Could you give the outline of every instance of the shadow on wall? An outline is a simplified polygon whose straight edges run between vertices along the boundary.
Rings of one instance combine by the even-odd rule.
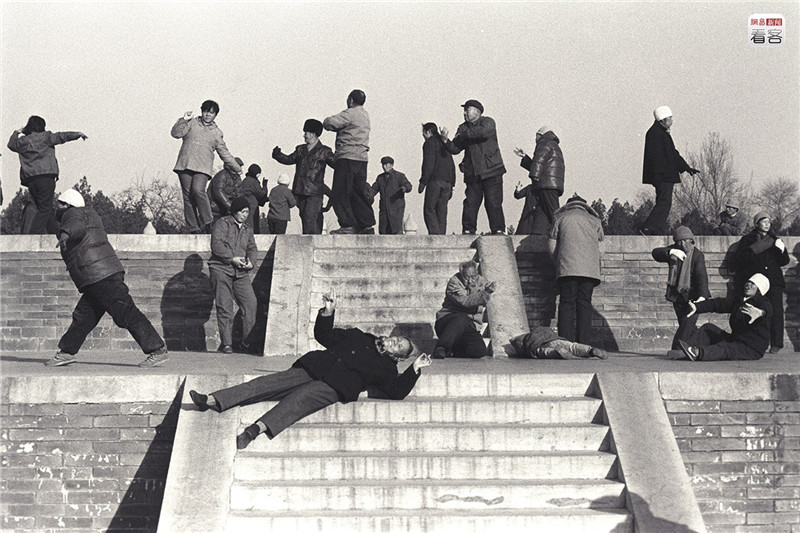
[[[183,395],[183,384],[182,384],[163,419],[155,428],[155,434],[137,470],[129,484],[106,531],[110,533],[137,531],[157,532],[167,475],[181,405],[180,401]]]
[[[726,280],[726,298],[734,297],[736,293],[736,279],[735,272],[733,267],[735,256],[738,250],[739,240],[729,246],[718,269],[718,273],[720,277]]]
[[[795,352],[800,352],[800,241],[794,247],[791,253],[794,257],[796,263],[794,267],[788,269],[785,277],[787,282],[786,293],[785,328],[789,335],[789,339]]]
[[[607,350],[617,352],[619,351],[619,345],[607,320],[593,305],[592,308],[592,345]],[[598,287],[602,287],[601,283]]]
[[[685,524],[675,522],[655,516],[651,511],[649,505],[645,499],[633,492],[628,492],[629,506],[629,510],[633,509],[637,510],[634,516],[635,528],[636,531],[649,531],[663,533],[701,533],[697,530],[691,528]]]
[[[195,253],[188,256],[184,262],[184,269],[169,279],[164,288],[161,303],[161,313],[162,329],[167,346],[170,351],[207,351],[205,324],[209,320],[214,299],[213,292],[209,276],[203,272],[204,261],[200,255]]]
[[[255,351],[262,354],[264,345],[273,271],[276,240],[273,240],[271,245],[261,260],[260,265],[253,278],[252,286],[257,300],[257,308],[256,321],[253,330],[247,339],[242,339]],[[234,321],[233,337],[235,341],[242,338],[242,324],[241,313],[237,312]]]

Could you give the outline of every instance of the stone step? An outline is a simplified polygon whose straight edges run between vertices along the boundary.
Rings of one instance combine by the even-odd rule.
[[[336,325],[365,325],[361,329],[371,332],[369,324],[397,324],[406,323],[433,324],[435,320],[435,315],[442,305],[438,304],[430,306],[400,307],[336,307]],[[311,308],[308,313],[309,320],[312,324],[316,320],[318,308]],[[345,289],[336,288],[337,294]]]
[[[380,293],[366,292],[344,292],[340,294],[338,290],[341,286],[337,286],[337,317],[339,312],[345,309],[372,308],[425,308],[433,310],[432,320],[435,316],[435,312],[440,309],[444,300],[444,292],[446,284],[446,279],[442,283],[442,291],[412,291],[405,287],[401,290],[394,292],[385,291]],[[312,292],[309,300],[312,304],[309,308],[313,310],[314,318],[322,303],[322,295],[328,291]]]
[[[368,400],[346,404],[337,404],[306,417],[296,424],[334,423],[353,424],[453,423],[516,423],[539,424],[590,422],[594,418],[601,406],[601,400],[586,397],[564,398],[539,397],[527,400],[511,397],[470,398],[446,399],[414,396],[402,401]],[[277,402],[265,402],[240,408],[239,415],[243,423],[249,423],[274,406]]]
[[[455,272],[461,262],[472,260],[476,258],[476,250],[468,248],[452,248],[448,249],[434,248],[422,248],[410,247],[403,249],[365,249],[361,248],[337,249],[315,249],[313,256],[313,261],[320,264],[363,263],[379,264],[384,263],[409,264],[436,264],[440,263],[448,265]]]
[[[444,280],[445,284],[456,272],[458,266],[446,263],[382,263],[360,262],[350,262],[337,264],[315,264],[311,272],[314,277],[332,278],[337,280],[348,279],[356,280],[363,279],[392,278],[402,280],[423,277]]]
[[[432,349],[435,344],[434,322],[397,323],[388,321],[383,323],[341,322],[337,318],[335,326],[344,328],[355,327],[377,336],[404,336],[409,338],[416,343],[422,343],[421,349]],[[309,323],[307,331],[308,337],[312,342],[314,349],[323,349],[314,340],[314,327],[313,323]],[[435,311],[431,311],[431,315],[435,315]],[[313,314],[316,318],[316,309]]]
[[[466,511],[479,511],[488,508],[499,509],[620,509],[624,507],[624,484],[614,480],[577,480],[564,479],[533,482],[528,481],[440,480],[390,480],[335,483],[330,481],[285,482],[271,481],[267,484],[255,482],[235,483],[231,490],[231,510],[296,511],[315,512],[321,510],[385,510],[462,509]]]
[[[380,451],[389,452],[412,451],[428,452],[449,451],[546,451],[601,450],[608,431],[608,426],[588,424],[558,424],[554,425],[512,424],[496,424],[489,426],[462,424],[437,424],[430,423],[377,426],[331,424],[297,425],[288,429],[272,440],[262,436],[254,441],[245,452],[283,452],[290,451],[303,452]],[[245,424],[241,424],[240,431],[244,430]]]
[[[432,292],[440,295],[443,301],[447,282],[455,272],[455,270],[448,275],[436,277],[425,276],[416,278],[411,278],[407,276],[376,278],[369,276],[352,280],[345,280],[341,277],[328,277],[318,274],[314,275],[311,281],[311,292],[320,294],[329,291],[332,285],[337,288],[337,297],[342,297],[348,295],[349,291],[339,293],[338,289],[342,287],[347,288],[358,287],[359,291],[353,291],[354,293],[385,294],[398,293],[405,294],[428,293]],[[312,304],[316,305],[320,300],[311,299]]]
[[[386,249],[429,248],[446,249],[452,248],[461,249],[471,248],[476,240],[477,236],[461,235],[431,236],[426,235],[326,235],[322,236],[314,236],[313,244],[315,249],[329,248],[333,249],[348,248],[359,248],[367,250]]]
[[[440,453],[426,452],[340,452],[333,454],[326,451],[300,454],[294,451],[238,454],[234,467],[234,478],[241,481],[300,480],[418,480],[422,479],[453,480],[504,480],[583,479],[603,479],[616,477],[616,457],[613,453],[596,451],[550,452],[545,451],[493,452],[458,452],[449,450]]]
[[[230,513],[225,530],[230,533],[240,533],[244,531],[268,531],[314,533],[337,532],[358,533],[393,532],[416,533],[485,533],[503,532],[514,533],[528,531],[533,532],[574,533],[598,532],[633,533],[633,518],[626,510],[604,509],[600,510],[588,509],[533,509],[529,510],[511,509],[489,509],[467,513],[459,509],[448,510],[366,511],[336,511],[305,513],[270,513],[254,511],[238,511]]]

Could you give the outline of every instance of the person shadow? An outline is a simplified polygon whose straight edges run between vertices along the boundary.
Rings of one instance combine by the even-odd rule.
[[[209,276],[203,271],[204,261],[200,254],[194,253],[185,258],[183,270],[169,279],[164,288],[160,307],[163,335],[169,351],[207,351],[207,340],[205,326],[209,319],[214,300],[214,296]]]
[[[800,351],[800,242],[795,244],[791,254],[795,257],[795,262],[794,266],[788,269],[786,278],[787,282],[786,293],[785,326],[786,330],[790,332],[789,339],[795,352]]]

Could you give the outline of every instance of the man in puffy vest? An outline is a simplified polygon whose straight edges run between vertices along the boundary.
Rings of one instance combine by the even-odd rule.
[[[536,146],[532,157],[528,156],[521,148],[515,148],[514,153],[522,158],[520,165],[528,171],[536,203],[529,233],[540,235],[548,234],[554,219],[555,213],[559,208],[559,197],[563,194],[564,186],[565,167],[563,154],[559,145],[560,140],[549,126],[542,126],[536,133]]]
[[[93,209],[85,207],[85,200],[77,190],[70,189],[59,195],[56,216],[60,223],[57,233],[59,248],[70,275],[78,290],[82,295],[73,312],[71,325],[58,343],[59,350],[54,357],[44,363],[48,366],[63,366],[76,362],[76,354],[89,334],[97,325],[105,313],[109,314],[117,326],[127,329],[148,357],[138,365],[144,368],[159,366],[169,359],[165,343],[150,322],[136,306],[124,281],[124,269],[108,239],[101,218]]]

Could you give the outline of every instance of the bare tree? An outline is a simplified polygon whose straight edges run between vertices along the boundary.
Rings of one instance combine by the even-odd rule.
[[[715,132],[711,132],[705,138],[699,152],[689,154],[688,161],[690,166],[699,169],[700,173],[693,177],[687,177],[682,180],[682,186],[676,187],[674,197],[676,206],[680,215],[695,211],[710,221],[714,221],[722,210],[726,202],[731,201],[740,202],[743,189],[734,173],[731,146]]]
[[[182,208],[182,199],[179,187],[165,178],[162,173],[149,180],[144,177],[144,171],[134,178],[133,185],[116,195],[117,204],[125,206],[140,204],[147,217],[155,222],[162,221],[176,228],[181,228],[184,223]]]
[[[782,228],[789,227],[800,214],[800,187],[797,181],[783,176],[766,181],[755,196],[755,201],[759,208],[763,209],[769,213],[773,224],[778,231]]]

